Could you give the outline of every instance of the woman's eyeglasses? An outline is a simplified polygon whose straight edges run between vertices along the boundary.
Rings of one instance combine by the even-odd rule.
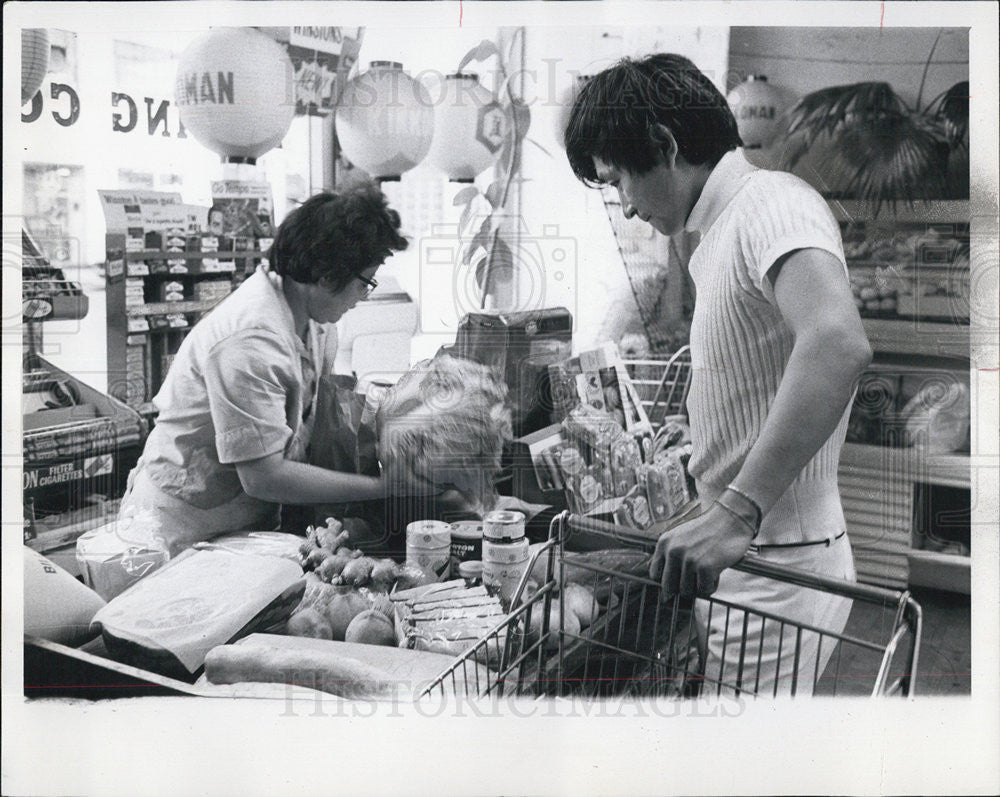
[[[365,290],[363,295],[364,299],[371,295],[373,291],[377,288],[378,284],[377,280],[359,275],[354,276],[365,285]]]

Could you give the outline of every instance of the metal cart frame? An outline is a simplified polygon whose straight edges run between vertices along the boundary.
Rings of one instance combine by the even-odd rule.
[[[656,540],[625,528],[564,512],[553,520],[548,541],[534,555],[514,597],[508,617],[461,656],[422,693],[421,697],[458,693],[459,687],[479,696],[577,696],[599,698],[615,696],[687,698],[710,694],[756,697],[795,696],[807,691],[815,695],[914,696],[921,629],[921,609],[908,593],[870,586],[802,571],[748,555],[734,568],[755,575],[887,608],[893,617],[877,640],[866,639],[822,629],[714,598],[698,599],[708,612],[725,612],[727,623],[718,670],[706,667],[706,657],[694,625],[692,601],[674,595],[662,600],[660,584],[638,570],[626,573],[573,559],[565,546],[575,532],[605,536],[611,546],[651,552]],[[561,602],[557,625],[550,618],[551,600],[566,583],[568,562],[575,571],[573,580],[590,586],[595,594],[616,595],[593,624],[578,633],[568,630],[565,605]],[[773,676],[762,679],[761,646],[747,645],[748,633],[759,622],[761,635],[768,624],[779,624],[778,655]],[[550,552],[545,581],[532,593],[529,588],[529,575],[545,552]],[[815,642],[817,654],[813,673],[801,671],[800,653]],[[792,672],[782,674],[782,645],[792,645]],[[488,683],[483,683],[476,662],[497,662]],[[864,675],[840,676],[845,656]],[[820,672],[821,651],[828,650],[828,661]]]

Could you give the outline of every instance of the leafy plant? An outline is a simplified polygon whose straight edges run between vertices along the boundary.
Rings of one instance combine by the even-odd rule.
[[[520,179],[523,142],[527,140],[549,154],[539,143],[525,137],[530,125],[530,111],[526,103],[516,95],[508,65],[513,58],[518,40],[523,40],[524,28],[516,28],[511,38],[505,55],[492,40],[483,40],[464,55],[458,67],[459,73],[471,63],[497,58],[500,84],[496,97],[507,119],[506,132],[499,158],[494,168],[492,183],[483,191],[474,185],[465,186],[454,196],[453,205],[464,206],[459,225],[460,236],[468,242],[463,248],[460,260],[462,267],[474,268],[477,286],[480,292],[480,306],[484,308],[496,274],[513,269],[514,259],[513,249],[503,233],[516,234],[516,230],[511,230],[511,215],[508,210],[514,184]]]
[[[949,157],[957,151],[968,152],[969,84],[967,80],[956,84],[921,108],[921,101],[927,74],[940,36],[939,32],[925,64],[915,108],[910,108],[885,82],[865,82],[825,88],[802,97],[787,113],[782,168],[791,169],[817,144],[817,165],[823,172],[848,176],[841,188],[845,194],[873,203],[876,215],[884,203],[893,206],[900,200],[910,204],[942,197],[948,186]]]

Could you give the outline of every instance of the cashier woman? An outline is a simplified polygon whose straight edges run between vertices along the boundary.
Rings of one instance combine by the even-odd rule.
[[[173,554],[195,543],[229,531],[274,529],[278,526],[280,505],[332,504],[384,498],[387,489],[380,478],[331,471],[304,463],[311,431],[319,377],[331,369],[337,345],[332,325],[376,287],[375,272],[392,253],[408,246],[399,231],[400,219],[377,188],[363,184],[341,193],[316,195],[289,214],[279,228],[268,254],[270,267],[261,267],[194,327],[181,346],[154,403],[159,413],[122,502],[122,517],[142,509],[152,513]]]

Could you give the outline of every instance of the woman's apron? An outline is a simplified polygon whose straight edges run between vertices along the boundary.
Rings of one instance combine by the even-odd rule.
[[[164,491],[148,476],[141,458],[129,476],[119,515],[120,520],[125,520],[135,513],[150,512],[159,526],[150,530],[150,537],[159,537],[166,543],[171,557],[198,542],[229,532],[258,530],[276,530],[280,524],[280,505],[262,501],[242,492],[229,501],[209,509],[196,507]],[[286,447],[285,459],[305,463],[314,423],[321,369],[325,360],[323,355],[325,331],[316,324],[309,323],[309,361],[302,359],[304,381],[311,379],[310,401],[303,411],[303,418]]]

